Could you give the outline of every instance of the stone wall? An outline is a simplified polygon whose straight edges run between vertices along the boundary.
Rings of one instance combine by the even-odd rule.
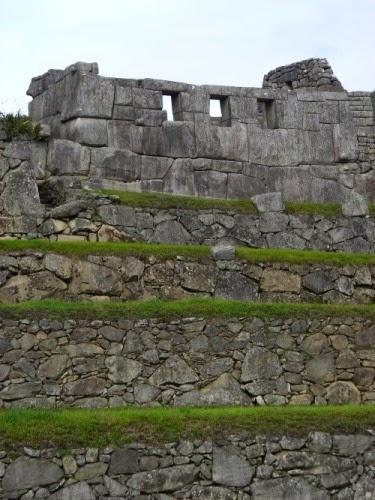
[[[134,405],[173,405],[182,406],[201,405],[260,405],[373,403],[375,399],[375,330],[372,318],[350,317],[325,317],[293,319],[251,317],[247,318],[217,319],[189,318],[176,320],[144,319],[93,320],[85,319],[3,319],[0,323],[0,407],[55,407],[65,406],[98,407]]]
[[[296,89],[228,87],[204,85],[200,86],[176,82],[148,79],[139,80],[101,77],[95,64],[77,63],[64,70],[52,70],[32,80],[28,92],[33,98],[28,109],[32,119],[50,125],[53,139],[48,156],[48,170],[54,175],[80,175],[89,185],[115,188],[228,198],[247,198],[256,194],[280,190],[288,200],[343,201],[353,189],[374,202],[374,115],[370,93],[346,93],[324,60],[310,60],[306,68],[306,63],[294,65],[298,70],[294,81]],[[210,98],[220,101],[222,117],[210,117]],[[163,111],[163,95],[171,96],[174,120]],[[302,73],[307,77],[307,83],[317,85],[316,89],[304,88]]]
[[[78,499],[90,500],[106,498],[119,499],[129,498],[158,499],[186,498],[242,500],[255,500],[287,498],[291,500],[310,499],[328,500],[335,499],[361,500],[372,497],[375,488],[374,467],[374,436],[368,433],[343,435],[318,432],[311,432],[298,438],[284,435],[260,436],[234,436],[216,441],[207,440],[183,441],[152,446],[133,443],[121,448],[108,447],[104,449],[86,448],[74,449],[65,454],[52,449],[39,450],[26,448],[19,457],[1,451],[0,467],[2,477],[0,498],[47,498],[51,500]]]
[[[371,303],[374,299],[375,266],[334,266],[326,264],[300,264],[261,262],[256,264],[229,256],[229,260],[218,260],[208,257],[199,259],[191,257],[178,256],[165,259],[154,256],[127,256],[95,255],[95,251],[86,258],[81,258],[26,250],[0,254],[0,302],[14,302],[51,297],[87,300],[110,300],[152,298],[174,299],[201,296],[250,301],[351,303]]]
[[[234,211],[214,209],[199,210],[173,209],[168,210],[136,208],[121,205],[113,198],[82,190],[80,180],[65,177],[46,177],[46,163],[48,144],[44,142],[25,142],[0,143],[0,237],[32,238],[39,237],[55,240],[124,241],[134,240],[150,242],[203,244],[214,245],[222,242],[255,247],[314,249],[333,251],[373,252],[375,247],[375,217],[367,215],[366,207],[359,211],[355,202],[350,216],[330,217],[269,212],[258,214],[245,214]]]

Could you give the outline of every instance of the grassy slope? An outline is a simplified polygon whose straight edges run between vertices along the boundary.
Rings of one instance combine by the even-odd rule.
[[[151,244],[147,243],[125,243],[76,241],[72,242],[57,242],[40,239],[32,240],[12,240],[0,240],[0,253],[31,250],[45,252],[51,252],[80,257],[84,257],[88,255],[113,255],[154,256],[167,259],[182,256],[201,259],[210,256],[210,247],[202,245]],[[236,252],[237,256],[251,263],[270,262],[297,264],[317,263],[340,266],[353,265],[375,265],[375,254],[367,254],[340,252],[335,253],[311,250],[277,249],[269,249],[237,247]]]
[[[117,446],[130,441],[151,443],[175,441],[180,438],[198,438],[205,439],[229,433],[244,432],[252,434],[259,433],[267,433],[300,435],[315,430],[341,433],[362,432],[375,427],[375,406],[352,406],[261,407],[213,408],[123,408],[87,410],[79,409],[55,410],[0,410],[0,441],[2,449],[22,445],[37,447],[54,446],[65,449],[84,446],[101,447],[112,444]]]
[[[178,196],[169,194],[149,193],[143,193],[109,190],[99,190],[99,192],[108,195],[114,195],[119,197],[121,203],[127,205],[135,207],[168,209],[168,208],[191,209],[217,209],[227,211],[233,211],[241,213],[251,213],[256,214],[257,210],[255,205],[251,200],[241,199],[228,199],[208,198],[188,196]],[[286,212],[292,214],[319,215],[323,215],[327,217],[338,217],[342,216],[341,204],[337,203],[294,202],[286,202]],[[375,214],[375,203],[369,206],[371,216]]]
[[[69,302],[52,299],[11,304],[0,304],[0,317],[43,317],[47,316],[54,317],[111,318],[160,318],[164,319],[188,317],[216,317],[223,318],[246,317],[279,317],[283,318],[324,317],[328,316],[343,317],[351,316],[370,317],[375,316],[375,304],[366,305],[336,304],[280,303],[248,303],[221,299],[201,298],[183,299],[185,300],[164,301],[157,299],[134,301],[108,302]]]

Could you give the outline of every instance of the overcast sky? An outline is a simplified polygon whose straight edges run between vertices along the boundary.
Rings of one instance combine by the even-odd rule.
[[[129,77],[151,77],[196,83],[226,84],[246,86],[261,86],[263,75],[277,66],[312,57],[327,57],[335,73],[348,90],[375,90],[375,0],[99,0],[0,0],[0,111],[27,111],[28,98],[25,93],[31,78],[51,68],[63,68],[77,61],[99,62],[99,73],[106,76]]]

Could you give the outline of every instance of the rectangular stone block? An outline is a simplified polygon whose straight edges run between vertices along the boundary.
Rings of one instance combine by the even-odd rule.
[[[151,126],[155,127],[157,126],[161,126],[163,122],[167,120],[167,112],[159,110],[141,109],[135,109],[134,118],[137,125],[147,126]]]
[[[94,178],[98,177],[102,179],[117,180],[125,182],[140,180],[141,163],[141,159],[139,155],[135,154],[130,151],[126,150],[110,148],[91,149],[91,160],[90,177]]]
[[[194,171],[194,178],[195,190],[198,196],[212,197],[217,198],[226,198],[227,188],[227,174],[225,173],[214,171]]]
[[[115,85],[115,96],[114,103],[117,104],[127,106],[132,106],[133,104],[133,91],[132,87],[128,86]]]
[[[137,153],[143,153],[143,148],[142,144],[143,136],[143,127],[136,127],[133,123],[120,120],[111,120],[107,122],[108,134],[108,146],[118,149],[127,149]]]
[[[342,124],[336,124],[333,128],[333,136],[335,161],[340,162],[345,162],[349,161],[356,160],[358,155],[358,143],[355,128],[351,125],[347,126]]]
[[[107,146],[108,142],[107,124],[107,120],[94,118],[76,118],[61,124],[61,135],[63,138],[83,144],[93,146]]]
[[[135,116],[134,107],[130,106],[116,105],[114,105],[113,114],[113,119],[118,120],[133,121],[135,120]]]
[[[114,86],[111,80],[90,73],[86,74],[77,72],[68,74],[64,79],[65,89],[65,94],[62,109],[62,121],[68,120],[72,118],[81,117],[111,118],[114,100]]]
[[[171,158],[167,158],[151,156],[141,156],[141,176],[142,180],[163,179],[171,167],[173,161]]]
[[[162,110],[162,92],[143,89],[141,88],[133,88],[133,103],[134,107],[140,108],[153,109],[157,109]]]
[[[209,113],[210,103],[210,97],[208,93],[201,89],[195,89],[194,91],[188,92],[182,92],[176,95],[174,102],[175,102],[175,108],[177,112]]]
[[[47,161],[48,169],[52,174],[61,175],[84,175],[88,174],[90,161],[90,150],[86,147],[72,141],[56,139],[49,142]]]

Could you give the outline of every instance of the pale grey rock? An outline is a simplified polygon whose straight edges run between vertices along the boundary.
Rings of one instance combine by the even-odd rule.
[[[135,227],[136,223],[135,213],[133,208],[123,205],[105,205],[100,207],[98,211],[99,215],[104,222],[108,224],[116,226],[129,227]]]
[[[126,149],[107,148],[93,148],[91,151],[91,161],[90,176],[93,178],[116,180],[124,182],[132,182],[140,179],[141,157]]]
[[[3,179],[4,184],[0,200],[4,212],[12,216],[31,215],[37,216],[44,214],[44,208],[41,204],[37,185],[32,167],[29,162],[23,162],[21,166],[7,173]]]
[[[77,470],[77,465],[76,461],[72,455],[64,455],[62,458],[62,464],[64,471],[65,475],[74,475]]]
[[[68,218],[72,217],[76,215],[80,212],[86,210],[89,206],[89,200],[74,200],[54,208],[49,212],[49,216],[53,218],[59,219]]]
[[[90,161],[90,152],[88,148],[72,141],[59,139],[55,139],[49,143],[47,163],[51,173],[58,175],[84,175],[88,173]]]
[[[0,364],[0,382],[1,382],[7,379],[8,376],[10,371],[10,366],[5,364]]]
[[[355,486],[354,500],[370,499],[373,497],[375,489],[375,482],[374,478],[367,474],[364,474],[359,480]]]
[[[150,403],[150,402],[155,400],[157,398],[161,391],[156,387],[148,384],[138,384],[134,386],[134,397],[136,402],[140,404]]]
[[[253,347],[247,352],[242,365],[241,380],[243,381],[277,379],[282,372],[282,369],[277,355],[265,348],[259,347]]]
[[[101,476],[105,474],[108,468],[108,464],[100,462],[90,463],[86,464],[77,470],[75,477],[78,481],[84,481],[93,479],[97,479]]]
[[[77,483],[66,486],[60,490],[50,495],[49,498],[51,500],[76,500],[80,499],[89,500],[95,500],[96,496],[91,487],[87,483],[82,481]]]
[[[109,492],[110,496],[115,497],[124,497],[126,496],[128,491],[126,487],[119,482],[105,475],[104,478],[104,483]]]
[[[355,385],[351,382],[345,381],[338,381],[331,384],[327,389],[326,397],[329,404],[359,404],[361,401],[361,395],[359,391]]]
[[[62,469],[54,463],[48,460],[19,457],[7,467],[5,474],[2,481],[2,488],[6,491],[16,492],[14,491],[41,486],[48,485],[59,482],[63,475]]]
[[[257,500],[278,499],[293,499],[316,500],[327,500],[330,498],[329,493],[310,484],[304,479],[300,477],[298,478],[283,477],[283,478],[272,479],[255,482],[251,485],[251,493]]]
[[[115,449],[111,456],[110,464],[108,474],[111,475],[127,474],[131,474],[135,473],[139,471],[139,463],[140,455],[138,451],[134,449],[127,447]]]
[[[350,191],[346,197],[345,201],[342,204],[342,211],[344,216],[349,217],[354,217],[367,215],[369,212],[368,205],[366,199],[360,194],[354,191]]]
[[[78,295],[82,293],[95,294],[104,295],[102,294],[115,295],[119,295],[122,289],[122,284],[118,277],[118,273],[111,269],[100,265],[85,261],[77,261],[73,267],[73,277],[69,287],[69,292],[74,295]]]
[[[106,339],[112,342],[120,342],[122,341],[124,337],[126,332],[125,331],[115,327],[108,325],[107,325],[98,329],[98,334],[102,336]]]
[[[72,267],[72,260],[68,257],[61,255],[49,253],[44,257],[44,265],[46,269],[54,273],[60,278],[64,279],[68,279],[71,277]]]
[[[273,193],[265,193],[256,195],[250,198],[256,206],[259,212],[282,212],[285,208],[281,192],[275,192]]]
[[[254,281],[238,272],[228,271],[224,271],[219,275],[215,291],[215,296],[218,297],[227,299],[247,301],[254,301],[258,296],[258,284]]]
[[[53,354],[43,363],[39,367],[38,372],[38,376],[42,378],[46,378],[55,379],[59,378],[63,373],[67,367],[68,361],[68,356],[63,354]]]
[[[198,381],[198,377],[195,372],[191,369],[187,363],[177,355],[172,355],[174,356],[169,357],[161,367],[156,370],[150,378],[149,381],[152,385],[158,386],[169,383],[179,385],[186,384]]]
[[[7,400],[12,400],[29,398],[39,393],[41,388],[41,383],[37,382],[25,382],[23,383],[15,384],[11,384],[5,387],[0,393],[0,399]]]
[[[129,383],[141,374],[143,367],[141,363],[135,360],[121,356],[111,356],[107,357],[105,363],[109,371],[108,377],[115,383]]]
[[[330,275],[327,271],[317,270],[303,277],[302,282],[304,287],[313,292],[318,294],[323,293],[330,290],[334,288],[334,284]]]
[[[211,253],[214,259],[217,260],[232,260],[235,256],[235,247],[231,245],[218,245],[211,248]]]
[[[332,446],[332,436],[328,433],[318,431],[314,431],[309,433],[308,440],[308,447],[313,451],[319,453],[328,453]]]
[[[127,486],[131,489],[145,493],[166,492],[171,492],[184,487],[192,483],[196,477],[198,472],[194,465],[183,465],[150,471],[137,473],[132,476],[127,483]]]
[[[341,434],[343,435],[334,435],[333,440],[333,450],[341,455],[348,456],[355,456],[363,453],[367,450],[371,449],[374,442],[373,437],[369,435],[359,434],[345,434],[347,435]]]
[[[202,500],[238,500],[237,492],[231,490],[231,489],[218,486],[212,486],[194,485],[191,490],[192,498],[198,498]]]
[[[65,384],[63,389],[65,394],[69,396],[97,396],[102,395],[104,390],[106,386],[106,380],[100,377],[92,376],[92,377],[80,379],[74,382],[69,382]]]
[[[48,271],[43,271],[27,275],[17,275],[9,279],[6,283],[0,290],[0,301],[17,302],[28,300],[34,300],[41,299],[45,297],[52,296],[57,292],[66,290],[67,286],[65,282],[56,277],[55,275]]]
[[[255,468],[250,466],[247,460],[243,456],[239,455],[238,450],[233,447],[230,446],[226,447],[214,447],[213,450],[212,478],[215,483],[227,486],[243,487],[249,484],[255,472]]]
[[[107,146],[108,144],[107,121],[103,119],[91,118],[75,118],[64,123],[63,130],[63,137],[71,141],[90,146]]]
[[[152,242],[159,243],[171,243],[184,244],[190,241],[190,235],[183,225],[177,221],[170,220],[168,221],[162,222],[156,226],[154,233],[151,239]]]
[[[335,369],[335,365],[333,353],[325,353],[314,357],[310,359],[306,362],[306,375],[308,379],[317,382],[321,382],[331,377]]]
[[[251,406],[252,404],[251,400],[241,389],[240,384],[236,381],[232,375],[228,373],[225,373],[221,375],[214,381],[201,389],[188,392],[176,397],[175,402],[175,406],[222,406],[232,405],[235,406]]]

